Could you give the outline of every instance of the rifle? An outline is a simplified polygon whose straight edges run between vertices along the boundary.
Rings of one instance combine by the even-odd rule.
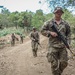
[[[36,41],[41,48],[42,48],[41,44],[39,43],[37,39],[33,36],[34,40],[35,38],[35,43]]]
[[[54,32],[56,32],[58,36],[57,36],[59,39],[60,40],[64,43],[67,48],[69,49],[73,56],[75,56],[75,55],[71,50],[67,41],[67,38],[65,37],[64,36],[58,29],[53,21],[53,25],[50,27],[52,28]]]

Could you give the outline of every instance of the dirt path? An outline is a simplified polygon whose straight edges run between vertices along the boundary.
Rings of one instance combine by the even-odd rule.
[[[47,40],[48,39],[42,36],[41,37],[41,42],[42,48],[39,47],[38,53],[38,57],[34,58],[32,54],[31,48],[30,44],[31,46],[31,42],[29,38],[28,37],[24,40],[27,40],[22,44],[16,45],[18,46],[11,47],[7,47],[4,49],[0,50],[0,75],[51,75],[50,65],[47,61],[46,56],[47,50],[46,52],[47,44],[46,46]],[[73,61],[74,60],[70,60],[69,63],[69,65],[66,70],[65,70],[63,75],[75,75],[75,71],[74,73],[75,69],[75,65],[74,62],[75,60]]]

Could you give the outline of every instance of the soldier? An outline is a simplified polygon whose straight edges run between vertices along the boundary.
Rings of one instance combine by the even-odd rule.
[[[23,36],[24,35],[20,34],[20,40],[22,44],[23,42]]]
[[[12,33],[11,38],[11,45],[14,46],[15,44],[15,37],[14,33]]]
[[[61,7],[56,7],[54,11],[54,13],[55,17],[51,20],[49,20],[46,22],[44,24],[41,30],[42,35],[43,35],[49,38],[49,44],[47,56],[48,62],[52,63],[51,64],[51,68],[52,72],[53,75],[61,75],[64,69],[67,67],[68,63],[68,59],[66,47],[62,41],[58,38],[58,34],[55,32],[54,32],[52,28],[51,28],[54,23],[55,25],[58,29],[64,36],[65,37],[66,37],[69,44],[70,39],[69,41],[70,37],[70,27],[68,23],[64,20],[61,18],[63,13],[64,13]]]
[[[33,29],[31,33],[30,34],[30,38],[32,41],[31,42],[33,54],[34,57],[37,57],[37,53],[39,40],[39,34],[35,27],[33,27]]]

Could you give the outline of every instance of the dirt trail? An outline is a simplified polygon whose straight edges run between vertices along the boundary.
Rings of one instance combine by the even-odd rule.
[[[25,38],[25,40],[23,44],[20,44],[16,46],[12,47],[7,47],[1,50],[0,51],[0,75],[53,75],[51,74],[50,65],[47,61],[46,55],[47,51],[46,52],[47,44],[46,46],[47,40],[47,38],[46,38],[41,35],[40,39],[41,37],[41,42],[42,48],[39,47],[38,53],[38,57],[34,58],[32,54],[31,47],[31,39],[30,41],[29,37]],[[75,69],[75,65],[74,63],[75,59],[73,62],[73,60],[71,61],[70,59],[69,64],[69,65],[64,72],[65,73],[61,75],[75,75],[75,71],[74,73]]]

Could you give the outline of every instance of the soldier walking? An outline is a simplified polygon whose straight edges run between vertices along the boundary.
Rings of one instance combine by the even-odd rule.
[[[11,46],[14,46],[15,44],[15,37],[14,33],[12,33],[11,38]]]
[[[37,53],[39,40],[39,34],[35,27],[33,27],[33,29],[31,33],[30,34],[31,43],[33,55],[35,57],[37,57]]]
[[[24,35],[20,34],[20,42],[23,43],[23,36]]]
[[[54,15],[55,17],[53,19],[46,22],[44,24],[41,30],[42,35],[47,36],[49,39],[49,46],[47,56],[48,62],[52,63],[51,64],[51,68],[52,72],[53,75],[61,75],[64,69],[67,67],[68,63],[68,57],[66,47],[61,39],[58,38],[58,34],[54,31],[53,31],[52,27],[54,23],[57,28],[59,32],[61,32],[66,39],[68,43],[70,42],[69,38],[70,40],[70,27],[68,23],[64,20],[61,18],[62,14],[64,13],[61,7],[56,7],[54,11]]]

